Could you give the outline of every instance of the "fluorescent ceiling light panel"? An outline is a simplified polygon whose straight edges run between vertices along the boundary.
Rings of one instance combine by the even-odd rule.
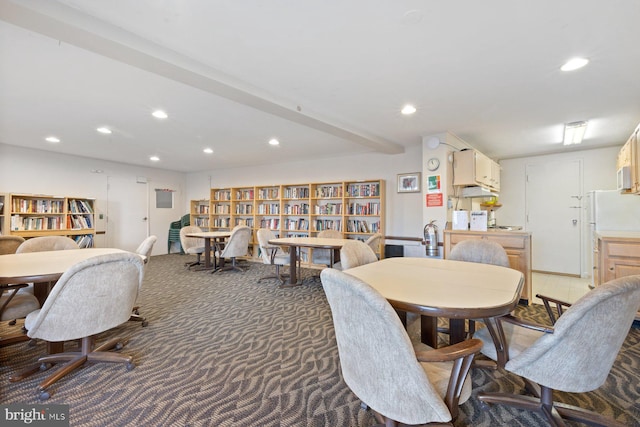
[[[565,124],[564,135],[563,141],[564,145],[579,144],[582,142],[586,129],[588,122],[586,121],[579,121]]]
[[[156,162],[160,160],[158,156],[151,156],[149,159],[152,161]]]
[[[269,139],[269,144],[273,146],[277,146],[281,143],[276,139],[274,138],[270,140]]]
[[[165,112],[161,110],[157,110],[152,113],[152,115],[155,117],[159,119],[164,119],[168,118],[168,114]]]
[[[50,136],[45,138],[46,141],[52,143],[59,143],[60,141],[60,139],[54,136]]]
[[[203,148],[203,152],[207,154],[211,154],[213,153],[213,149],[209,148],[205,148],[204,150]]]
[[[96,129],[97,131],[98,132],[104,134],[111,134],[112,132],[109,128],[105,127],[100,127]]]

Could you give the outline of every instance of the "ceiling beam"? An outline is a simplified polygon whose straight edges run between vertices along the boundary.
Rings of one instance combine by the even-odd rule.
[[[34,0],[21,1],[24,6],[10,0],[0,0],[0,19],[4,21],[135,67],[190,86],[298,124],[362,145],[376,152],[388,154],[399,154],[404,152],[404,148],[401,144],[353,130],[330,122],[330,120],[302,112],[302,107],[275,99],[257,89],[243,85],[203,64],[187,57],[68,7],[55,2]]]

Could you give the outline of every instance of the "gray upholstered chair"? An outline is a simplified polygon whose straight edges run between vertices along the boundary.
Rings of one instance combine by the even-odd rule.
[[[16,253],[26,253],[47,251],[68,250],[72,250],[79,249],[78,244],[71,238],[64,236],[42,236],[31,238],[26,240],[17,248]],[[37,294],[36,296],[42,304],[50,291],[53,284],[52,282],[48,282],[47,289],[42,291],[45,294]],[[20,289],[19,293],[27,293],[34,294],[34,287],[31,283],[29,286]]]
[[[238,225],[233,228],[230,236],[223,249],[216,251],[216,255],[220,261],[220,266],[213,272],[228,271],[226,270],[245,271],[237,265],[237,258],[248,254],[248,247],[251,236],[251,230],[248,226]],[[231,265],[226,265],[226,259],[231,259]]]
[[[185,226],[180,229],[180,240],[183,251],[187,254],[191,255],[196,254],[198,259],[194,262],[189,262],[185,263],[185,267],[189,268],[196,266],[201,265],[201,255],[205,252],[204,239],[196,237],[187,237],[186,234],[197,233],[202,231],[198,226]]]
[[[28,286],[25,284],[9,285],[9,288],[0,292],[0,321],[9,321],[11,325],[16,323],[16,319],[24,318],[30,313],[41,307],[38,300],[33,294],[25,292],[25,293],[17,292],[22,288]],[[25,333],[24,327],[23,332],[0,337],[0,347],[2,347],[19,342],[28,341],[29,337]]]
[[[257,230],[257,237],[260,249],[261,257],[264,264],[275,266],[275,275],[269,275],[261,277],[258,282],[269,279],[277,279],[283,284],[285,275],[280,275],[280,266],[290,265],[290,255],[283,250],[280,246],[270,245],[269,241],[276,238],[275,234],[269,228],[262,228]]]
[[[471,394],[471,382],[467,375],[474,356],[480,349],[482,344],[479,340],[473,339],[439,350],[428,349],[416,352],[398,316],[387,300],[365,282],[337,269],[324,269],[321,273],[322,284],[331,309],[343,378],[347,385],[360,400],[374,411],[379,422],[392,426],[398,422],[408,424],[422,424],[432,422],[446,423],[457,416],[459,404],[464,403]]]
[[[462,261],[479,263],[490,264],[506,267],[510,266],[507,254],[503,247],[498,243],[484,239],[470,239],[461,241],[454,246],[449,254],[448,259]]]
[[[376,255],[378,257],[382,250],[381,247],[381,243],[383,239],[383,235],[380,233],[375,233],[366,240],[365,243],[370,246],[373,251]]]
[[[508,256],[504,248],[499,243],[483,239],[468,239],[457,243],[452,249],[447,259],[460,261],[490,264],[505,267],[510,267]],[[468,331],[469,335],[473,335],[475,331],[475,321],[470,319]],[[442,329],[441,332],[449,332]]]
[[[7,235],[0,235],[0,255],[9,254],[14,254],[19,246],[26,240],[22,236]]]
[[[47,366],[52,363],[67,362],[38,386],[40,400],[46,400],[49,396],[48,387],[86,362],[99,362],[124,363],[128,370],[133,369],[132,357],[107,351],[119,345],[119,339],[112,339],[94,349],[94,336],[126,322],[129,318],[141,285],[144,272],[143,261],[138,255],[131,253],[117,253],[97,256],[78,263],[67,270],[59,279],[41,308],[29,314],[25,320],[28,336],[52,342],[68,341],[81,339],[81,346],[77,351],[51,354],[40,358],[39,363]]]
[[[313,249],[312,256],[312,262],[315,264],[325,265],[331,268],[333,263],[332,253],[332,249]],[[332,230],[323,230],[318,233],[317,238],[330,238],[341,239],[344,237],[340,231]]]
[[[364,242],[356,240],[352,240],[343,245],[340,251],[340,262],[334,264],[333,268],[340,270],[344,270],[366,264],[379,261],[376,254],[370,246]]]
[[[557,404],[553,399],[553,390],[574,393],[594,391],[604,383],[633,322],[640,303],[640,275],[616,279],[595,288],[570,306],[558,319],[552,328],[518,320],[511,316],[500,320],[508,343],[509,359],[504,368],[509,372],[521,376],[525,381],[526,389],[535,396],[514,395],[503,393],[479,393],[478,398],[484,403],[502,403],[524,409],[538,411],[554,426],[564,426],[562,418],[576,420],[592,425],[611,426],[620,425],[602,415],[580,408]],[[496,361],[496,350],[487,328],[477,330],[475,336],[484,342],[482,353]]]
[[[150,261],[151,253],[154,245],[157,240],[157,236],[153,235],[146,238],[138,247],[135,252],[136,253],[145,257],[144,264],[145,270]],[[129,321],[139,321],[144,328],[148,325],[148,321],[140,315],[139,310],[139,306],[137,305],[133,307],[133,312],[130,317]]]

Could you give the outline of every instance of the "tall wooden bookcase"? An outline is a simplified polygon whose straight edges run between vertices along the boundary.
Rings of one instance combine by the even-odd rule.
[[[95,232],[95,199],[82,197],[56,196],[25,194],[8,194],[8,202],[5,194],[5,204],[3,208],[5,216],[10,214],[8,234],[18,235],[26,238],[56,235],[67,236],[75,240],[80,247],[93,247]]]
[[[226,188],[212,188],[210,192],[208,225],[198,225],[204,230],[218,231],[229,230],[239,224],[246,225],[252,228],[252,254],[258,255],[256,232],[258,228],[269,228],[279,237],[315,237],[321,230],[331,229],[339,231],[347,238],[363,240],[378,232],[384,235],[385,213],[385,180],[340,181],[321,183],[310,183],[250,186]],[[191,224],[196,220],[205,222],[204,206],[207,200],[191,200]],[[384,254],[382,241],[376,252],[381,259]]]

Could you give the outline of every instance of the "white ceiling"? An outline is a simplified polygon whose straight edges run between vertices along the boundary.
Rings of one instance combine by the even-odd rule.
[[[581,149],[623,144],[640,120],[640,3],[636,0],[484,0],[412,0],[261,0],[0,0],[0,143],[187,172],[370,152],[399,153],[425,136],[450,131],[495,159],[573,150],[561,144],[563,122],[590,120]],[[567,74],[558,69],[565,61],[577,55],[591,59],[587,67]],[[419,110],[410,118],[398,112],[405,103],[413,103]],[[155,108],[166,110],[170,117],[162,122],[149,115]],[[114,131],[105,137],[94,130],[102,125]],[[43,140],[49,134],[62,140],[56,145]],[[266,143],[275,136],[282,144],[274,148]],[[214,155],[202,154],[205,147],[214,148]],[[149,162],[149,155],[160,156],[160,162]]]

